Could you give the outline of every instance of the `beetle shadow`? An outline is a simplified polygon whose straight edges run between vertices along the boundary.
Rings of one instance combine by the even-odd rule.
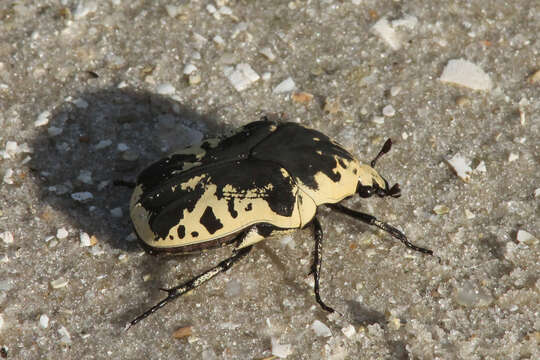
[[[40,202],[46,204],[42,218],[61,215],[70,226],[98,239],[98,247],[105,251],[107,247],[123,252],[133,253],[142,251],[131,235],[133,231],[129,214],[129,202],[132,189],[113,185],[114,180],[135,181],[138,174],[144,167],[168,153],[185,147],[198,141],[206,135],[219,133],[229,129],[217,123],[216,113],[202,114],[170,98],[147,92],[128,89],[109,88],[94,90],[74,95],[51,110],[48,124],[38,128],[41,132],[36,135],[31,146],[34,152],[28,166],[38,187]],[[163,276],[166,262],[151,256],[145,256],[140,266],[142,270]],[[151,292],[160,282],[160,278],[145,284]],[[78,233],[74,237],[78,240]]]
[[[350,317],[351,323],[357,326],[365,326],[369,325],[378,324],[383,328],[386,327],[386,318],[384,314],[380,312],[373,310],[369,309],[358,302],[353,300],[346,301],[348,309],[348,313]]]
[[[199,114],[193,110],[167,97],[142,91],[112,88],[93,91],[77,95],[76,99],[69,99],[51,111],[50,121],[36,137],[33,144],[34,153],[28,167],[37,176],[40,193],[40,200],[69,217],[83,231],[109,243],[111,247],[130,252],[138,249],[135,241],[126,241],[126,237],[132,232],[128,205],[132,190],[128,188],[114,185],[115,180],[135,181],[137,175],[144,167],[168,153],[199,141],[207,133],[219,132],[220,128],[212,116]]]

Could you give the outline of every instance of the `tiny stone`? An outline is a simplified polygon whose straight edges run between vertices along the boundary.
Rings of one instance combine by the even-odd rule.
[[[133,241],[137,240],[137,237],[135,233],[133,232],[132,232],[127,236],[126,236],[125,240],[129,242],[133,242]]]
[[[402,90],[400,86],[392,86],[390,90],[390,93],[392,97],[393,97],[399,94],[401,91]]]
[[[43,126],[47,124],[48,124],[51,113],[48,111],[43,111],[43,112],[39,114],[35,122],[34,121],[34,126],[37,127]]]
[[[380,125],[384,124],[384,117],[380,116],[373,116],[372,121],[374,123]]]
[[[471,103],[470,99],[464,96],[461,96],[456,99],[456,104],[461,107],[469,106]]]
[[[388,105],[383,108],[382,112],[384,116],[391,117],[395,115],[395,110],[392,105]]]
[[[80,181],[85,184],[91,184],[93,183],[92,178],[92,172],[88,170],[80,170],[80,173],[78,177],[76,178]]]
[[[151,274],[145,274],[144,276],[143,274],[142,280],[145,282],[149,281],[151,278]]]
[[[184,75],[189,75],[194,72],[197,71],[197,67],[194,65],[190,63],[185,66],[183,70]]]
[[[291,99],[295,102],[299,103],[304,104],[310,103],[312,101],[314,97],[311,93],[303,92],[296,92],[291,95]]]
[[[93,194],[89,192],[77,192],[71,194],[72,199],[73,199],[80,202],[89,201],[87,200],[93,199]]]
[[[198,73],[193,73],[189,75],[188,81],[190,85],[196,85],[200,83],[202,79],[200,74]]]
[[[61,336],[60,342],[61,342],[64,344],[69,345],[71,344],[71,340],[70,335],[66,328],[63,326],[61,326],[58,330],[58,332]]]
[[[260,76],[253,70],[249,64],[245,63],[239,63],[235,68],[231,67],[227,67],[223,70],[225,75],[236,90],[240,92],[248,88],[253,83],[259,80]]]
[[[269,47],[265,47],[259,51],[260,54],[264,56],[270,61],[274,61],[276,58],[272,51]]]
[[[0,237],[5,244],[12,244],[14,241],[14,237],[11,231],[7,231],[0,233]]]
[[[5,173],[3,178],[3,182],[7,184],[13,184],[14,182],[12,177],[14,173],[13,169],[9,168],[5,171]]]
[[[128,258],[126,254],[121,254],[118,256],[118,260],[121,262],[125,262]]]
[[[283,93],[293,91],[296,87],[295,83],[291,77],[288,78],[284,80],[273,89],[273,93],[277,94],[278,93]]]
[[[470,88],[476,90],[490,90],[493,85],[490,78],[480,67],[473,63],[463,59],[454,59],[449,61],[439,79],[440,81]]]
[[[339,112],[341,108],[340,104],[339,99],[335,99],[327,98],[324,105],[323,110],[324,111],[329,114],[335,114]]]
[[[465,214],[466,218],[470,220],[471,219],[473,219],[477,216],[469,210],[467,209],[465,209]]]
[[[540,188],[536,188],[538,189],[535,189],[534,193],[534,197],[536,198],[540,198]]]
[[[449,213],[450,210],[449,209],[446,205],[436,205],[433,210],[435,214],[440,215],[446,214]]]
[[[389,319],[389,323],[390,327],[394,330],[399,330],[401,326],[401,320],[399,318],[393,317]]]
[[[447,162],[453,169],[456,172],[457,176],[461,178],[464,182],[468,182],[470,179],[470,175],[472,172],[470,165],[470,160],[459,154],[455,154],[452,158],[447,160]]]
[[[324,337],[328,337],[332,335],[331,331],[330,330],[325,324],[318,320],[315,320],[311,326],[317,336]]]
[[[80,235],[80,246],[85,247],[87,247],[91,246],[91,242],[89,234],[88,234],[85,232],[81,232]]]
[[[356,331],[354,326],[350,324],[347,326],[342,328],[341,330],[342,332],[346,337],[350,339],[351,337],[355,335]]]
[[[127,151],[129,148],[129,146],[124,143],[119,143],[117,146],[117,150],[121,152]]]
[[[179,14],[181,13],[182,6],[167,5],[165,7],[166,11],[169,16],[169,17],[174,18]]]
[[[487,171],[487,169],[484,161],[481,161],[475,169],[475,172],[480,173],[486,173]]]
[[[95,145],[95,149],[99,150],[102,149],[109,147],[112,143],[112,141],[108,139],[106,140],[102,140],[98,142],[99,143]]]
[[[161,95],[171,95],[175,94],[176,90],[173,86],[173,85],[169,83],[159,84],[156,90],[157,93]]]
[[[280,358],[285,358],[290,355],[292,354],[292,348],[291,344],[280,344],[278,339],[271,338],[271,349],[272,355],[276,356]]]
[[[271,79],[272,74],[269,72],[264,72],[261,77],[263,81],[267,81]]]
[[[49,324],[49,318],[46,314],[42,314],[39,319],[39,326],[44,329],[48,328]]]
[[[56,289],[61,288],[67,286],[68,282],[69,281],[65,279],[61,277],[61,278],[56,279],[51,281],[50,284],[53,289]]]
[[[123,216],[123,212],[121,208],[120,207],[116,207],[116,208],[111,209],[110,212],[113,217],[120,218]]]
[[[526,231],[522,230],[518,230],[516,238],[518,242],[527,244],[528,245],[533,245],[539,241],[537,238],[530,233]]]
[[[399,50],[402,45],[400,36],[394,30],[386,18],[382,18],[371,27],[371,31],[380,38],[393,50]]]
[[[220,35],[216,35],[212,40],[218,45],[223,46],[225,43],[225,41]]]
[[[133,151],[126,151],[122,153],[122,159],[128,161],[134,161],[138,159],[139,155],[137,152]]]
[[[510,153],[508,158],[508,162],[512,162],[518,159],[519,159],[519,154],[514,153]]]
[[[8,156],[9,157],[16,154],[18,151],[18,146],[17,142],[13,141],[8,141],[6,142],[5,151]]]
[[[69,234],[69,232],[63,227],[58,229],[56,234],[56,238],[60,240],[66,238]]]
[[[537,70],[534,74],[529,77],[529,82],[533,84],[540,82],[540,70]]]
[[[87,0],[88,1],[80,1],[77,7],[73,13],[73,19],[78,20],[97,10],[97,4],[95,1],[91,1]]]
[[[176,339],[180,339],[188,337],[192,335],[192,326],[185,326],[187,327],[182,327],[178,329],[173,332],[172,337]]]

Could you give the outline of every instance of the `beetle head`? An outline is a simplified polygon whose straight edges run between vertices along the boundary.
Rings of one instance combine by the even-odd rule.
[[[380,197],[390,196],[396,198],[401,196],[401,191],[397,183],[390,188],[387,181],[381,176],[378,173],[374,168],[378,159],[383,155],[387,153],[391,148],[392,142],[389,138],[385,143],[380,151],[377,155],[371,162],[371,166],[365,165],[361,165],[359,180],[356,192],[363,198],[371,197],[373,195],[377,195]]]

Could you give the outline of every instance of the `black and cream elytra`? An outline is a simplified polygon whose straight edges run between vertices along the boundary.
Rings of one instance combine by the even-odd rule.
[[[408,248],[431,255],[433,251],[412,245],[402,232],[370,215],[346,208],[339,202],[356,194],[364,198],[374,195],[400,197],[400,190],[397,184],[389,188],[388,182],[373,168],[379,157],[391,149],[391,141],[387,140],[380,152],[369,165],[360,162],[339,144],[320,132],[295,123],[280,123],[264,118],[260,121],[252,122],[221,138],[209,139],[155,162],[141,172],[137,179],[130,204],[130,215],[142,247],[149,252],[191,253],[231,244],[234,248],[234,255],[186,283],[167,290],[167,297],[128,324],[128,328],[145,318],[169,302],[225,271],[248,254],[254,244],[264,239],[313,225],[314,230],[315,248],[312,268],[316,300],[322,308],[330,312],[335,311],[321,300],[319,293],[323,232],[316,215],[318,206],[324,205],[385,231],[405,244]]]

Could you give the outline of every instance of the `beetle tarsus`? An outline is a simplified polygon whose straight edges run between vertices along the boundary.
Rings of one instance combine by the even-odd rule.
[[[385,231],[395,238],[399,240],[407,247],[413,250],[430,255],[434,255],[432,250],[416,246],[417,245],[412,244],[402,232],[390,225],[384,222],[377,220],[374,216],[356,211],[345,207],[339,204],[327,204],[329,207],[370,225],[373,225]]]
[[[230,268],[237,262],[248,254],[253,246],[249,246],[239,250],[232,256],[222,261],[216,266],[183,284],[169,289],[161,288],[160,290],[166,291],[168,293],[167,297],[159,302],[127,324],[123,330],[127,330],[152,314],[173,300],[198,287],[219,274],[226,271]]]

